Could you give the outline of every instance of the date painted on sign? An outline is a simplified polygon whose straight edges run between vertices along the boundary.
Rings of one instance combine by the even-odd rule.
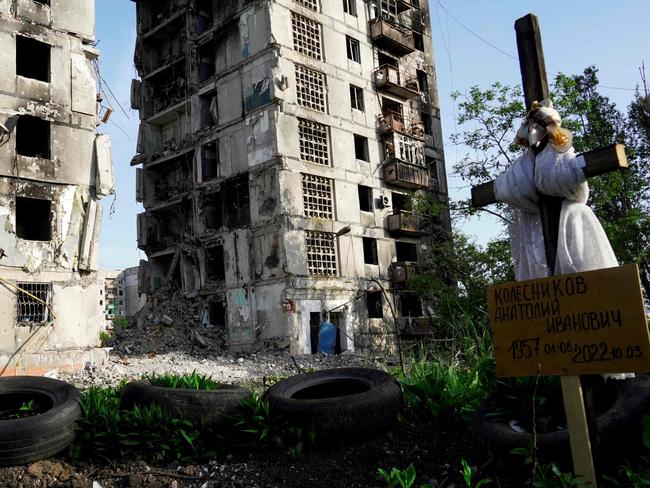
[[[488,289],[488,303],[499,376],[556,375],[597,373],[650,372],[650,339],[644,311],[637,265],[627,265],[621,267],[492,286]]]

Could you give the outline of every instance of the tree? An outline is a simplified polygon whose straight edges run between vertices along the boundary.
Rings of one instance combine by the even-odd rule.
[[[605,175],[590,181],[591,193],[589,202],[602,224],[621,263],[639,263],[644,290],[650,297],[650,214],[648,200],[650,184],[650,112],[648,96],[637,93],[626,114],[620,112],[610,100],[598,92],[597,68],[589,66],[581,75],[569,76],[560,74],[556,77],[551,97],[556,108],[563,117],[563,125],[574,133],[574,147],[580,152],[618,142],[626,144],[630,163],[630,171]],[[485,90],[473,86],[464,96],[457,92],[451,95],[456,100],[460,100],[458,122],[467,128],[452,136],[453,143],[467,146],[470,152],[453,167],[456,173],[469,184],[473,185],[492,179],[500,174],[524,150],[513,145],[515,131],[525,115],[520,88],[497,83]],[[475,212],[466,200],[451,206],[455,216],[467,216]],[[503,221],[508,221],[501,205],[497,209]]]

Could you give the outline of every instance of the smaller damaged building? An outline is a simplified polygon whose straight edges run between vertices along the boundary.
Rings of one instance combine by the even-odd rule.
[[[0,0],[0,108],[0,279],[0,374],[37,374],[56,368],[73,369],[102,357],[92,348],[98,345],[102,310],[98,302],[97,262],[102,213],[98,200],[114,192],[109,136],[97,134],[98,116],[98,99],[95,68],[99,53],[94,47],[94,0]]]

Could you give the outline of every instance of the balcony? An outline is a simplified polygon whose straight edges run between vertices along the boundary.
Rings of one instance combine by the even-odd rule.
[[[387,134],[391,132],[396,132],[419,141],[424,141],[425,135],[424,126],[419,120],[391,110],[384,110],[380,122],[380,130],[383,134]]]
[[[416,264],[411,262],[393,262],[390,267],[390,274],[391,280],[394,285],[404,285],[418,273],[418,269]]]
[[[382,90],[395,96],[406,100],[418,97],[420,93],[418,84],[415,78],[404,79],[400,71],[396,67],[386,64],[376,70],[374,76],[376,86],[378,90]]]
[[[384,18],[378,17],[370,21],[371,38],[376,46],[398,56],[403,56],[412,52],[415,50],[415,41],[412,32],[406,28]]]
[[[429,185],[429,176],[426,168],[396,159],[392,159],[383,165],[383,176],[385,183],[398,187],[415,190],[420,189],[428,189]]]
[[[404,211],[390,215],[387,218],[389,232],[394,235],[417,237],[430,234],[429,225],[430,222],[426,219]]]

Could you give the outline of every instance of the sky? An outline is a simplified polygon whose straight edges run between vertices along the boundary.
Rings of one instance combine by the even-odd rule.
[[[521,83],[516,53],[514,20],[528,13],[535,13],[539,18],[548,77],[551,82],[554,73],[579,74],[588,66],[595,65],[599,70],[601,92],[623,109],[628,105],[640,80],[638,69],[644,59],[650,65],[647,21],[650,17],[650,0],[578,0],[559,2],[545,2],[522,0],[430,0],[431,18],[445,146],[451,199],[464,198],[470,190],[451,174],[454,162],[465,154],[462,147],[452,145],[448,137],[459,128],[455,121],[456,110],[450,96],[451,91],[466,92],[473,84],[485,88],[496,81],[511,85]],[[112,138],[117,195],[103,199],[104,221],[100,246],[100,267],[107,269],[120,269],[137,265],[145,256],[136,246],[136,215],[143,210],[135,200],[135,168],[129,165],[135,151],[138,128],[138,114],[130,109],[130,82],[137,76],[133,62],[133,51],[136,37],[135,22],[135,4],[130,0],[97,0],[96,34],[101,52],[100,65],[105,104],[110,103],[114,111],[109,123],[99,128]],[[491,217],[482,217],[458,224],[460,228],[481,244],[498,235],[499,227]]]

